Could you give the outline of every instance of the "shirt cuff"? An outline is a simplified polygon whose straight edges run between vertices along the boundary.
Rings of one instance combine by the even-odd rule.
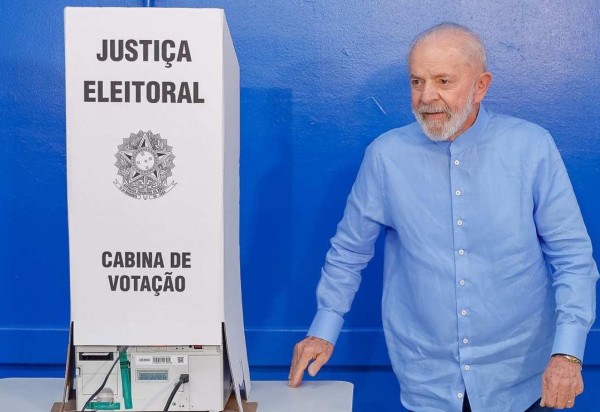
[[[345,319],[338,314],[329,310],[322,309],[317,311],[307,335],[323,339],[335,345]]]
[[[558,326],[557,327],[552,350],[552,354],[565,354],[574,356],[583,362],[584,353],[588,330],[574,325],[563,324]]]

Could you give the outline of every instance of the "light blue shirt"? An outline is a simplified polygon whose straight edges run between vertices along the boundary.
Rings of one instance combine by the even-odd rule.
[[[583,359],[586,337],[595,317],[595,283],[599,275],[592,256],[592,249],[566,169],[549,132],[536,125],[519,119],[489,112],[481,105],[476,122],[453,142],[431,142],[417,123],[389,131],[370,143],[329,250],[317,290],[318,311],[308,334],[335,343],[360,282],[361,272],[374,254],[374,244],[381,230],[385,232],[383,305],[383,326],[392,366],[400,382],[402,405],[413,411],[461,411],[465,390],[473,410],[491,412],[523,411],[541,396],[541,376],[552,353],[567,353]]]

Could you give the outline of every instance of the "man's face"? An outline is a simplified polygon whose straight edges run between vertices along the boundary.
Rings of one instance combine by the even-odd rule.
[[[477,116],[477,109],[485,91],[481,96],[478,92],[478,81],[482,70],[469,63],[457,39],[433,39],[419,44],[414,48],[410,57],[409,64],[411,86],[412,108],[414,115],[428,137],[435,141],[444,141],[453,140],[473,124]]]

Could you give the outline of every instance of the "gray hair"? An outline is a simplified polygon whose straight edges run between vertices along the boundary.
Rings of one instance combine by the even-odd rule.
[[[487,59],[485,47],[482,41],[475,32],[464,26],[450,22],[443,22],[419,34],[414,40],[411,45],[409,55],[409,60],[415,47],[419,44],[433,40],[449,34],[453,35],[457,35],[463,38],[462,49],[469,63],[481,67],[485,72],[487,65]]]

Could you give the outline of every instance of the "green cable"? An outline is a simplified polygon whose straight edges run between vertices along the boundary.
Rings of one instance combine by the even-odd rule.
[[[132,409],[131,384],[131,375],[129,363],[126,351],[120,351],[119,354],[121,375],[123,392],[123,397],[125,409]]]
[[[92,402],[89,404],[89,408],[93,410],[120,410],[120,403],[102,402]]]

